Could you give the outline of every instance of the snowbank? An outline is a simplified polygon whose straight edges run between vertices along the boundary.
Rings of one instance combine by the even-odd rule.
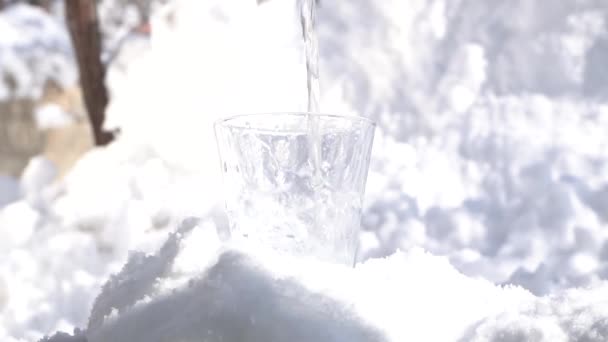
[[[206,216],[215,203],[205,188],[205,180],[192,171],[172,167],[149,151],[128,148],[124,145],[114,145],[104,149],[94,150],[87,154],[63,180],[54,183],[56,171],[49,161],[40,157],[32,160],[24,172],[18,185],[19,199],[0,209],[0,253],[4,256],[0,261],[0,334],[1,341],[5,335],[37,342],[43,335],[56,331],[71,331],[75,326],[84,326],[93,300],[108,277],[119,270],[127,259],[129,250],[152,252],[166,239],[167,231],[184,217],[195,215]]]
[[[370,260],[353,268],[316,262],[312,260],[279,257],[253,247],[222,247],[211,223],[188,220],[167,240],[158,253],[148,256],[134,253],[121,272],[111,278],[105,285],[92,310],[87,331],[82,334],[90,341],[197,341],[203,339],[213,341],[416,341],[604,341],[608,336],[608,285],[586,290],[571,290],[539,298],[518,287],[499,287],[485,280],[468,278],[454,269],[445,258],[431,255],[417,248],[382,259]],[[49,341],[64,341],[60,335]]]
[[[322,105],[325,111],[356,112],[377,119],[383,132],[376,141],[366,201],[369,205],[363,222],[376,239],[368,244],[377,246],[370,256],[388,255],[400,247],[419,246],[436,254],[447,255],[458,269],[470,276],[481,276],[494,282],[520,284],[538,294],[546,294],[556,289],[593,284],[606,275],[606,188],[608,182],[606,147],[608,78],[601,79],[606,52],[606,4],[595,1],[558,4],[541,0],[503,3],[498,1],[422,1],[373,3],[360,1],[322,3],[319,17],[322,87],[326,96]]]

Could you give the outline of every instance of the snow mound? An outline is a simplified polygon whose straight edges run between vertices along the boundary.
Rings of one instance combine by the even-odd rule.
[[[522,285],[537,294],[547,294],[557,289],[591,285],[606,277],[608,241],[606,234],[608,191],[607,119],[608,79],[600,60],[606,60],[608,29],[606,21],[607,3],[587,0],[559,4],[544,0],[522,1],[410,1],[391,0],[380,2],[355,1],[322,3],[318,19],[324,111],[358,113],[379,121],[367,191],[364,227],[375,236],[369,256],[389,255],[398,249],[417,245],[437,255],[446,255],[459,270],[470,276],[480,276],[497,283]]]
[[[473,326],[463,340],[468,341],[541,341],[545,342],[554,341],[605,341],[608,337],[608,284],[604,283],[600,286],[586,289],[569,290],[537,299],[519,311],[511,310],[485,318]]]
[[[370,260],[353,268],[300,258],[278,258],[270,252],[248,246],[221,246],[212,222],[190,219],[170,236],[160,250],[154,255],[133,254],[124,268],[105,284],[93,307],[87,331],[81,333],[89,342],[104,341],[193,341],[205,338],[214,341],[401,341],[414,340],[437,341],[605,341],[608,335],[608,303],[608,284],[589,289],[574,289],[544,297],[536,297],[522,288],[496,286],[485,280],[468,278],[454,269],[444,257],[434,256],[416,248],[381,259]],[[63,341],[64,336],[57,335],[49,340],[54,342]]]
[[[52,163],[42,157],[33,158],[17,184],[12,184],[18,197],[0,210],[0,283],[0,341],[8,336],[35,342],[46,334],[56,331],[68,331],[85,324],[94,299],[109,276],[120,269],[127,259],[129,251],[153,252],[162,244],[170,228],[187,216],[198,215],[209,217],[219,216],[213,206],[217,199],[208,196],[208,181],[193,171],[171,165],[157,157],[154,152],[135,148],[126,144],[118,144],[88,152],[64,179],[56,180],[56,170]]]

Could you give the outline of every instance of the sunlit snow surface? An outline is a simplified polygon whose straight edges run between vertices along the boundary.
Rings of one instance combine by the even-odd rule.
[[[123,130],[120,139],[109,148],[88,153],[62,183],[51,185],[26,179],[49,176],[39,159],[20,183],[10,180],[0,181],[0,202],[22,198],[0,210],[1,252],[6,255],[0,262],[0,334],[35,341],[45,333],[87,326],[87,317],[103,283],[126,262],[128,250],[154,251],[186,216],[212,217],[200,228],[169,239],[156,258],[135,254],[119,276],[110,279],[92,312],[89,336],[93,341],[153,340],[148,333],[171,340],[186,339],[216,321],[211,333],[230,334],[221,318],[232,317],[233,327],[263,341],[281,341],[306,327],[318,327],[336,341],[356,334],[361,340],[496,341],[605,341],[608,337],[608,287],[601,279],[608,277],[608,157],[608,76],[604,64],[608,56],[608,4],[603,1],[348,1],[322,1],[317,19],[320,45],[323,112],[364,115],[379,121],[367,191],[363,241],[367,257],[375,257],[353,270],[301,260],[277,260],[258,251],[218,251],[213,242],[213,225],[222,225],[216,154],[210,122],[230,113],[305,109],[305,71],[295,8],[290,1],[268,0],[258,7],[255,1],[212,1],[178,0],[156,12],[150,44],[130,55],[126,68],[111,68],[107,78],[113,96],[106,126]],[[286,311],[257,311],[253,304],[262,293]],[[280,322],[274,332],[266,325],[245,320],[252,317]],[[233,309],[237,300],[247,311],[248,317]],[[157,330],[135,328],[153,322]],[[240,298],[230,291],[250,289]],[[79,340],[59,335],[53,341]],[[252,290],[237,281],[256,285]],[[124,281],[134,290],[125,292]]]
[[[603,341],[608,335],[608,288],[600,287],[583,290],[571,290],[539,299],[520,287],[498,287],[485,280],[468,278],[453,268],[445,258],[431,255],[417,248],[395,254],[385,259],[372,259],[354,268],[328,264],[302,258],[279,257],[265,251],[239,246],[221,246],[212,223],[187,220],[165,243],[156,255],[133,254],[121,272],[111,278],[95,301],[85,335],[89,342],[114,341],[231,341],[235,342],[290,341],[355,341],[368,342],[421,340],[440,341]],[[50,341],[62,341],[66,337],[57,336]]]

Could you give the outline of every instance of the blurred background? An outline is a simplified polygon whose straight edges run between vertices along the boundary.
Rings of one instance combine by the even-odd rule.
[[[2,52],[2,124],[0,170],[2,174],[18,177],[31,157],[42,154],[54,163],[62,176],[81,155],[96,143],[88,113],[97,109],[87,109],[83,96],[81,80],[86,84],[95,84],[100,81],[105,83],[105,69],[121,51],[122,43],[136,35],[149,36],[149,18],[152,7],[160,2],[149,1],[113,2],[82,4],[75,2],[72,17],[67,17],[64,1],[1,1],[0,7],[3,11]],[[82,62],[85,70],[96,68],[92,64],[96,58],[104,70],[93,81],[88,77],[80,78],[74,41],[77,37],[98,42],[83,42],[80,49],[84,51],[90,50],[91,58]],[[94,25],[90,31],[95,31],[97,38],[91,38],[85,28],[74,27],[72,38],[68,29],[70,20],[76,25],[80,21]],[[86,14],[81,11],[98,5],[100,13]],[[107,103],[97,105],[103,112]],[[99,46],[93,49],[89,43]]]
[[[462,273],[501,284],[517,284],[540,296],[562,289],[602,283],[608,276],[608,3],[603,0],[427,0],[343,1],[319,0],[316,22],[320,54],[321,108],[322,112],[369,117],[378,123],[366,195],[361,239],[365,258],[380,257],[416,246],[446,257]],[[0,0],[0,335],[35,340],[47,333],[86,325],[90,305],[108,276],[122,267],[130,250],[152,252],[185,217],[198,216],[218,226],[224,224],[212,122],[231,113],[295,111],[306,109],[306,70],[295,0],[182,0],[18,1]]]

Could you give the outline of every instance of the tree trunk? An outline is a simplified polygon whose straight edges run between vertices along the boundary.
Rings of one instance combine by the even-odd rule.
[[[96,145],[101,146],[105,145],[112,141],[113,137],[111,133],[102,130],[108,98],[107,91],[104,85],[105,68],[101,61],[101,43],[95,0],[65,0],[66,18],[78,62],[80,81],[86,106]]]

